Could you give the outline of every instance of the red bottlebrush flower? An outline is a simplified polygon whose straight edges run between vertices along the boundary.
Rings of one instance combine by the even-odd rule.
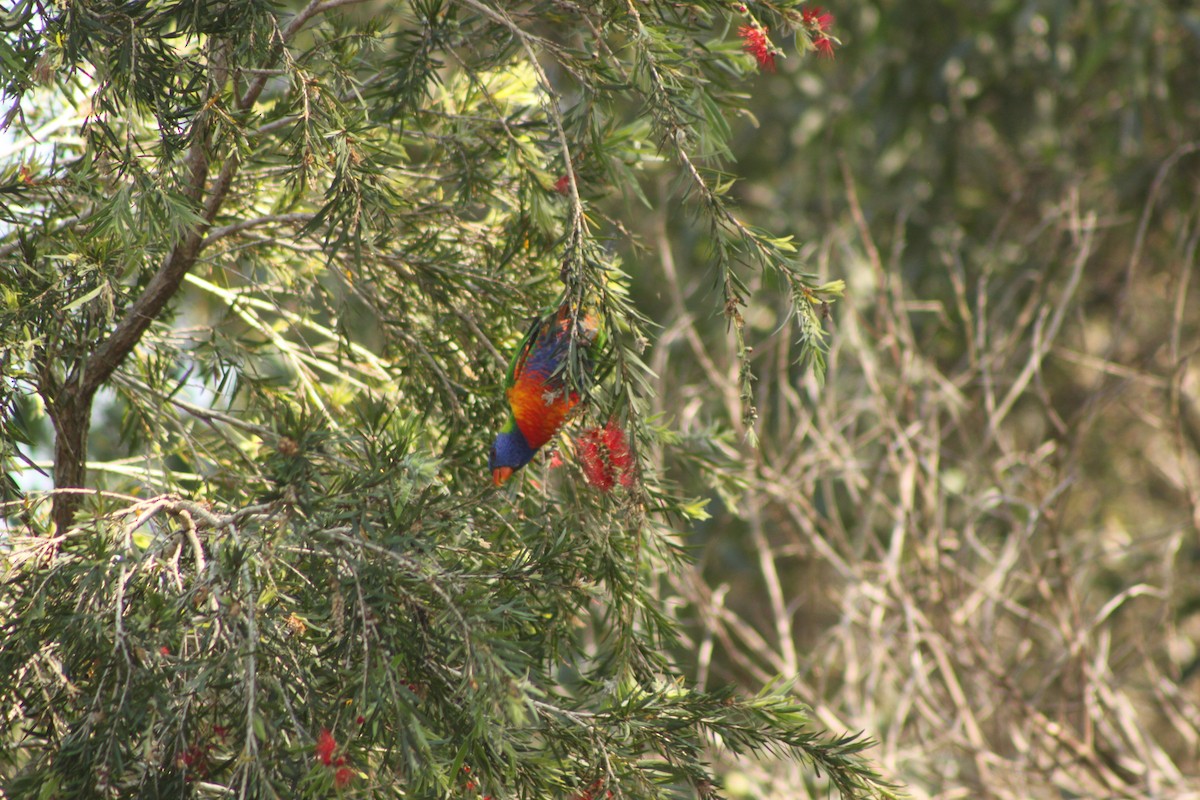
[[[577,446],[580,463],[586,479],[589,484],[606,492],[612,490],[614,483],[611,468],[602,453],[600,442],[600,432],[597,428],[586,432],[581,436]]]
[[[558,178],[558,179],[554,185],[554,189],[557,193],[565,195],[569,193],[570,177],[565,174]]]
[[[351,769],[344,766],[336,770],[334,777],[334,783],[337,788],[342,788],[348,785],[351,781],[353,777],[353,773]]]
[[[170,650],[168,646],[165,645],[160,647],[160,654],[163,656],[170,656]]]
[[[747,25],[740,27],[738,32],[743,42],[743,49],[748,53],[754,56],[760,69],[769,72],[774,72],[775,68],[774,54],[767,36],[770,29]]]
[[[819,57],[826,58],[833,58],[834,43],[829,37],[820,34],[827,33],[833,25],[835,20],[834,16],[818,6],[810,9],[802,9],[802,22],[815,36],[811,41]]]
[[[356,724],[362,726],[365,722],[365,717],[362,715],[358,715],[356,718]]]
[[[552,469],[555,469],[563,466],[564,462],[560,453],[557,449],[551,452],[548,466]]]
[[[625,433],[615,422],[611,421],[603,428],[593,428],[586,431],[580,436],[577,445],[577,450],[581,467],[589,484],[605,492],[610,491],[619,480],[621,486],[629,487],[633,480],[633,456]]]
[[[610,421],[602,431],[602,440],[608,452],[608,458],[611,465],[621,473],[622,483],[625,484],[625,477],[632,464],[632,454],[625,433],[618,425]]]
[[[802,22],[810,28],[818,32],[825,32],[829,30],[834,23],[835,19],[833,15],[824,11],[822,7],[817,6],[810,9],[802,9]]]
[[[316,756],[324,765],[329,766],[333,764],[333,753],[337,746],[336,740],[328,729],[322,729],[319,735],[315,751]]]

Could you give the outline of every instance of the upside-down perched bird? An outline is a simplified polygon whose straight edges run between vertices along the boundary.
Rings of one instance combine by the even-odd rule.
[[[563,364],[567,357],[572,339],[572,323],[569,303],[563,303],[557,310],[536,321],[518,347],[509,367],[506,392],[511,412],[509,418],[497,436],[489,454],[489,468],[496,486],[500,486],[532,459],[538,449],[555,435],[578,400],[578,394],[566,390]],[[598,326],[597,317],[591,313],[581,315],[574,332],[575,345],[587,352],[597,338]]]

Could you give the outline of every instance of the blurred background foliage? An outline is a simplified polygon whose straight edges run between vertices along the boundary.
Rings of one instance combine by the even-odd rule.
[[[832,61],[801,57],[764,2],[745,3],[780,50],[775,73],[758,73],[744,56],[726,100],[738,219],[796,241],[804,268],[848,288],[821,319],[830,339],[825,381],[804,366],[795,331],[795,286],[778,271],[744,270],[746,342],[757,377],[748,396],[715,255],[712,221],[676,199],[686,185],[644,106],[628,97],[604,107],[605,126],[567,115],[566,126],[610,158],[582,157],[574,168],[589,211],[606,222],[603,254],[585,256],[578,280],[593,287],[596,263],[614,271],[628,352],[648,361],[653,389],[619,412],[632,421],[652,497],[670,509],[696,559],[694,570],[666,555],[642,575],[655,590],[610,589],[637,608],[663,608],[683,626],[667,657],[699,688],[733,686],[752,693],[782,679],[829,732],[862,731],[878,743],[867,755],[915,798],[1200,797],[1200,582],[1200,377],[1195,359],[1200,306],[1193,276],[1200,233],[1200,13],[1184,2],[868,2],[831,7],[840,44]],[[119,374],[92,427],[93,485],[210,497],[285,500],[317,521],[232,510],[220,520],[272,556],[279,529],[303,543],[315,586],[338,586],[301,609],[273,599],[271,647],[328,647],[383,686],[398,672],[357,664],[341,626],[387,626],[402,639],[426,633],[412,618],[369,615],[402,597],[449,620],[456,605],[379,553],[357,553],[356,581],[389,588],[345,617],[356,582],[338,583],[339,541],[320,526],[357,515],[401,532],[386,544],[406,552],[431,538],[454,547],[453,568],[515,581],[509,610],[470,618],[489,644],[509,646],[558,600],[504,555],[541,540],[532,562],[571,589],[573,609],[589,608],[579,577],[602,562],[617,583],[621,558],[572,562],[575,526],[605,532],[587,540],[588,559],[621,537],[620,506],[540,467],[515,521],[486,508],[472,484],[500,407],[494,387],[523,319],[558,290],[564,203],[551,189],[562,172],[524,75],[488,86],[525,111],[502,130],[470,125],[489,105],[456,105],[465,88],[425,81],[445,68],[440,48],[450,42],[487,70],[514,53],[496,27],[397,36],[371,100],[377,110],[430,117],[383,135],[349,98],[364,77],[348,67],[374,42],[333,26],[305,42],[335,65],[306,85],[299,61],[286,102],[313,101],[311,127],[293,126],[260,153],[230,125],[228,137],[269,182],[299,163],[274,207],[243,197],[246,212],[276,218],[269,230],[227,231],[209,272],[191,278],[172,324],[156,331],[158,352],[188,351],[190,365],[150,352],[136,363],[146,384],[203,384],[152,404],[130,369]],[[825,796],[829,787],[802,764],[713,752],[730,797]],[[637,3],[685,26],[706,23],[713,72],[737,49],[738,4]],[[449,718],[460,699],[453,680],[407,668],[392,691],[399,707],[435,706]],[[325,792],[331,776],[299,766],[324,720],[314,708],[273,776]],[[431,199],[398,218],[370,214],[393,201],[375,170],[390,170]],[[51,429],[27,395],[7,418],[44,461]],[[82,268],[64,299],[103,321],[106,299]],[[565,63],[591,55],[583,49],[542,59],[550,79],[567,92],[580,91]],[[481,698],[500,706],[513,688],[486,658]],[[241,581],[242,545],[224,540],[217,562],[233,586]],[[179,408],[234,397],[232,424]],[[558,767],[548,778],[567,797],[595,773]],[[236,642],[226,652],[221,691],[242,691]],[[564,2],[531,24],[548,36],[577,10]],[[322,217],[302,201],[317,185],[343,197]],[[379,763],[414,770],[422,744],[406,743]],[[374,739],[400,735],[375,710],[359,705]],[[444,768],[428,785],[454,786],[461,761],[438,750]],[[556,730],[572,753],[609,746],[575,740],[568,724]],[[449,176],[403,172],[416,161],[447,163]],[[345,458],[379,473],[356,481],[338,472]],[[148,212],[168,218],[180,208],[168,192]],[[505,137],[528,130],[541,161]],[[330,709],[346,696],[331,682],[317,693]],[[423,222],[449,210],[454,221],[424,236]],[[546,628],[565,642],[577,635],[563,617]],[[78,126],[47,107],[43,125]],[[97,264],[120,256],[81,242]],[[578,685],[582,706],[607,688]],[[758,447],[750,446],[749,401],[754,401]],[[583,663],[592,643],[562,646]],[[395,416],[361,394],[390,396]],[[606,394],[597,420],[624,401]],[[196,92],[181,71],[176,99]],[[238,713],[219,705],[204,726]],[[230,453],[249,454],[230,478]],[[586,611],[586,636],[605,628]],[[465,578],[453,590],[488,593]],[[330,680],[319,668],[294,680]],[[421,663],[407,650],[392,665]]]
[[[679,418],[686,437],[725,465],[690,477],[725,501],[693,534],[702,579],[679,587],[691,599],[698,675],[751,682],[796,671],[801,694],[828,724],[873,732],[883,764],[919,797],[1191,797],[1200,792],[1197,541],[1200,528],[1200,379],[1196,361],[1200,305],[1194,276],[1200,229],[1200,13],[1188,2],[1003,2],[937,3],[866,2],[832,7],[843,47],[817,70],[791,57],[755,84],[732,146],[745,178],[736,191],[755,224],[794,231],[821,278],[845,278],[847,296],[832,309],[830,370],[823,387],[796,367],[785,338],[772,335],[784,317],[783,296],[762,285],[747,313],[756,350],[761,448],[743,447],[731,364],[720,322],[704,309],[712,287],[702,272],[704,234],[668,213],[643,230],[657,270],[635,296],[665,328],[654,366],[664,377],[656,408]],[[713,438],[714,423],[734,433]]]

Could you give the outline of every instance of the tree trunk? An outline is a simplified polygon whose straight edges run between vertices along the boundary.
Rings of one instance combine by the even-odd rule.
[[[90,423],[92,394],[88,394],[86,401],[77,394],[77,390],[69,386],[63,388],[48,409],[55,429],[54,481],[56,490],[82,489],[86,476],[87,444]],[[72,491],[57,491],[53,497],[52,516],[57,534],[62,534],[71,526],[82,495]]]
[[[235,152],[227,155],[215,180],[209,184],[211,134],[206,114],[200,113],[193,120],[192,141],[185,161],[188,177],[185,194],[198,205],[202,220],[172,248],[142,294],[130,307],[111,332],[81,364],[79,372],[56,392],[47,406],[55,428],[55,456],[54,479],[56,490],[82,489],[86,475],[87,443],[92,405],[96,392],[110,377],[179,290],[185,276],[193,268],[204,245],[204,237],[220,210],[237,172],[238,161]],[[54,494],[52,517],[59,534],[72,525],[82,494],[69,491]],[[240,111],[251,108],[265,87],[268,78],[266,72],[253,81],[236,103]],[[323,9],[322,3],[313,0],[304,12],[293,19],[283,35],[285,40],[294,35],[307,20]],[[225,56],[218,54],[211,65],[214,98],[228,79]],[[283,50],[281,45],[272,60]]]

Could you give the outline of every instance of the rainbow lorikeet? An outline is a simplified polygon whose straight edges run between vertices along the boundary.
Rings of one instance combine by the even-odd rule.
[[[566,390],[563,363],[567,357],[572,338],[571,304],[564,302],[553,312],[535,321],[519,346],[510,364],[506,384],[506,392],[511,414],[497,436],[489,454],[489,468],[496,486],[500,486],[532,459],[537,451],[555,435],[578,400],[578,394]],[[599,327],[595,314],[580,314],[574,334],[576,345],[587,350],[595,343]]]

